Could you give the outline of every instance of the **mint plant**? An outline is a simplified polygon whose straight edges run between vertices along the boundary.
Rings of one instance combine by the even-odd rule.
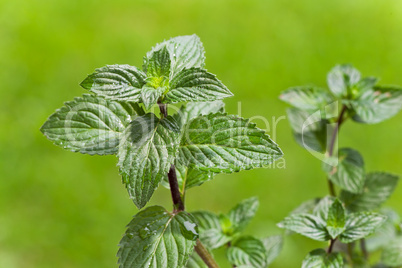
[[[380,209],[381,205],[391,196],[399,180],[398,176],[384,172],[366,172],[363,158],[357,150],[350,148],[337,148],[337,140],[340,128],[348,118],[357,123],[373,124],[381,122],[397,114],[402,107],[402,89],[395,86],[377,86],[378,79],[373,77],[361,78],[361,73],[350,65],[337,65],[329,72],[327,79],[329,90],[313,86],[297,87],[290,88],[281,94],[280,99],[293,106],[288,111],[289,120],[295,138],[298,143],[323,162],[323,169],[326,174],[329,190],[329,195],[307,201],[292,212],[278,226],[316,240],[328,242],[328,249],[315,249],[308,254],[302,263],[302,267],[372,267],[402,267],[402,243],[401,220],[395,211]],[[381,251],[382,256],[378,263],[374,253]]]
[[[233,95],[224,84],[204,68],[205,59],[203,46],[197,35],[176,37],[156,45],[144,58],[142,68],[126,65],[108,65],[98,69],[80,84],[90,92],[69,102],[50,116],[41,129],[44,135],[55,144],[70,151],[93,155],[117,154],[119,171],[130,198],[141,211],[131,220],[119,245],[118,260],[120,267],[218,267],[210,250],[223,246],[227,247],[227,257],[232,264],[239,266],[265,267],[279,254],[281,237],[270,237],[262,240],[241,234],[244,228],[254,215],[258,206],[258,200],[254,198],[242,202],[226,214],[216,215],[210,212],[199,212],[189,213],[185,211],[185,198],[187,190],[213,179],[216,173],[229,173],[267,166],[282,156],[282,151],[264,132],[246,119],[224,113],[223,99]],[[145,207],[160,183],[170,189],[173,203],[173,210],[169,211],[161,206]],[[182,103],[177,113],[171,113],[175,103]],[[151,111],[157,105],[161,114],[156,114]]]

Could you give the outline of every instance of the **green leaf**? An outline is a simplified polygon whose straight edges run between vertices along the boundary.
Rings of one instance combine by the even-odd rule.
[[[232,209],[229,211],[228,216],[232,224],[233,232],[235,233],[243,231],[244,229],[255,215],[257,211],[259,206],[259,202],[257,197],[251,197],[241,202]]]
[[[144,72],[146,72],[148,78],[158,78],[163,77],[169,80],[169,76],[171,64],[170,56],[169,52],[166,47],[162,47],[162,48],[153,52],[151,57],[147,59],[146,64],[144,68]],[[151,79],[151,84],[153,84],[152,81]],[[157,88],[157,86],[154,87]]]
[[[188,268],[208,268],[208,267],[201,258],[196,252],[193,252],[189,257],[189,258],[185,267]],[[211,251],[210,254],[212,254]]]
[[[345,211],[343,206],[341,202],[337,199],[335,199],[335,200],[329,208],[327,220],[327,229],[330,236],[334,239],[345,230]]]
[[[396,212],[391,209],[380,209],[380,213],[386,216],[387,218],[384,224],[383,224],[378,228],[376,229],[375,233],[366,239],[366,245],[368,252],[372,252],[384,247],[389,244],[389,242],[395,238],[400,230],[400,226],[401,220],[397,212]]]
[[[120,268],[143,267],[184,267],[189,256],[193,251],[198,234],[196,225],[193,218],[189,213],[183,212],[175,213],[171,214],[162,207],[158,206],[153,206],[145,209],[138,213],[127,226],[127,231],[120,242],[118,254]]]
[[[283,237],[280,235],[277,235],[273,236],[267,237],[261,240],[266,250],[266,266],[269,266],[279,255],[282,249],[283,245]]]
[[[194,119],[189,123],[185,127],[179,150],[179,157],[178,161],[183,165],[193,165],[201,170],[230,173],[236,171],[245,170],[258,167],[265,167],[282,156],[283,154],[277,145],[261,130],[255,127],[255,124],[251,123],[247,120],[231,115],[217,113],[204,116],[200,116]]]
[[[312,215],[302,213],[304,214],[297,214],[286,217],[283,221],[278,224],[278,227],[287,229],[295,232],[315,240],[322,241],[327,241],[331,238],[327,230],[319,217]]]
[[[400,237],[392,241],[383,249],[381,259],[384,264],[393,267],[398,267],[402,266],[402,237]]]
[[[328,104],[335,101],[329,92],[325,89],[320,88],[316,87],[307,86],[303,87],[296,87],[290,88],[282,92],[280,96],[281,100],[299,109],[313,112],[314,111],[322,109]]]
[[[179,132],[177,124],[171,116],[163,119],[158,119],[153,113],[149,113],[134,119],[124,133],[124,136],[120,145],[118,154],[120,171],[127,189],[131,198],[138,208],[142,207],[148,202],[159,183],[167,174],[172,163],[173,164],[175,155],[177,151]]]
[[[144,86],[141,93],[141,99],[144,104],[145,108],[148,110],[155,104],[156,104],[158,100],[162,95],[164,92],[166,88],[164,87],[160,87],[156,89],[152,87],[150,87]]]
[[[194,34],[194,35],[181,36],[175,37],[163,42],[156,45],[151,51],[147,53],[147,58],[151,58],[153,53],[161,48],[166,47],[169,52],[170,56],[171,64],[171,76],[175,74],[185,68],[199,67],[203,69],[205,58],[203,45],[198,36]]]
[[[364,166],[364,162],[362,157],[359,152],[350,148],[341,148],[338,152],[338,157],[339,161],[338,166],[332,167],[326,170],[328,174],[330,180],[343,189],[353,193],[360,193],[364,187],[365,175]]]
[[[344,266],[342,255],[339,253],[333,253],[327,254],[325,250],[323,249],[317,249],[310,252],[303,261],[302,266],[302,268],[343,268]]]
[[[345,225],[345,231],[338,237],[342,243],[349,243],[362,238],[366,237],[372,233],[385,222],[386,218],[385,216],[378,213],[364,212],[357,213],[348,214]]]
[[[90,75],[80,84],[83,88],[87,89],[96,94],[104,97],[108,99],[130,101],[136,102],[140,100],[141,87],[145,84],[146,76],[143,72],[134,66],[124,65],[108,65],[106,66],[95,70],[95,73]]]
[[[219,100],[224,98],[234,96],[221,81],[217,79],[215,75],[208,72],[204,69],[200,68],[191,68],[189,69],[184,69],[173,77],[170,82],[170,88],[163,101],[165,103],[172,103],[188,101],[198,102]]]
[[[356,100],[351,102],[352,107],[355,114],[353,117],[354,121],[361,123],[373,124],[378,123],[390,118],[398,113],[402,108],[402,89],[397,87],[387,86],[389,87],[376,87],[365,92]]]
[[[206,211],[197,211],[192,213],[192,214],[196,219],[200,234],[200,239],[203,244],[207,247],[211,249],[217,248],[229,242],[232,238],[224,233],[221,226],[220,220],[218,216],[210,212]]]
[[[322,223],[326,223],[328,219],[328,216],[330,208],[333,204],[335,200],[335,198],[331,196],[327,196],[323,198],[321,198],[321,199],[318,203],[313,210],[313,215],[314,215],[320,219]]]
[[[186,190],[194,187],[202,185],[205,182],[213,179],[213,173],[211,172],[203,171],[190,167],[185,167],[180,165],[176,165],[176,172],[179,189],[182,194],[184,194]],[[168,178],[165,178],[162,182],[163,186],[164,186],[169,189],[170,188],[168,180]]]
[[[327,78],[327,82],[330,90],[335,96],[339,97],[343,97],[347,96],[350,90],[355,84],[359,82],[360,78],[360,72],[351,65],[346,64],[344,65],[338,65],[333,68],[328,74]]]
[[[137,112],[141,112],[137,104],[130,102],[119,102],[108,100],[90,95],[85,94],[81,97],[77,97],[72,101],[65,103],[65,106],[59,109],[53,114],[48,119],[40,129],[43,134],[56,145],[72,151],[84,153],[92,155],[96,154],[100,155],[113,154],[117,153],[122,133],[131,120],[137,116]]]
[[[340,195],[341,200],[344,202],[347,209],[354,212],[363,211],[368,211],[376,209],[380,207],[391,195],[395,189],[398,182],[399,177],[388,173],[379,172],[375,172],[367,175],[364,184],[364,189],[362,193],[358,194],[354,194],[343,190]]]
[[[244,236],[237,239],[227,251],[227,257],[230,263],[239,267],[245,267],[266,268],[266,260],[267,256],[266,254],[266,250],[263,243],[259,240],[250,236]]]
[[[293,132],[294,137],[297,143],[304,148],[319,152],[323,152],[326,151],[327,144],[327,133],[331,133],[332,128],[329,124],[328,120],[322,119],[319,113],[310,114],[309,112],[304,111],[295,108],[291,108],[287,110],[288,119]]]
[[[223,112],[224,112],[224,108],[225,104],[220,100],[216,101],[210,102],[190,102],[185,104],[181,106],[180,110],[175,114],[173,116],[178,123],[181,127],[192,120],[194,118],[201,115],[207,115],[212,113]]]

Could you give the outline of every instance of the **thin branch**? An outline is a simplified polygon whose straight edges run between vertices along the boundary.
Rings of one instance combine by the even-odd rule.
[[[369,256],[367,255],[369,255],[366,247],[366,242],[364,238],[360,240],[360,247],[363,254],[364,259],[367,260]]]
[[[174,207],[174,212],[184,211],[185,207],[184,202],[181,196],[178,184],[175,166],[176,165],[172,164],[168,173],[168,176],[171,194]],[[204,262],[209,268],[220,268],[216,262],[212,256],[204,246],[198,238],[194,249]],[[167,105],[160,103],[158,103],[160,110],[162,118],[166,118],[168,114],[167,113]]]
[[[330,244],[328,248],[327,253],[328,254],[332,253],[333,247],[335,243],[336,239],[331,239],[330,242]]]
[[[218,264],[215,261],[208,251],[204,246],[198,238],[196,243],[195,250],[197,253],[208,267],[211,268],[219,268]]]
[[[344,105],[343,105],[340,113],[338,118],[336,122],[336,125],[333,131],[331,138],[330,144],[328,150],[329,157],[333,156],[333,153],[335,145],[339,132],[340,127],[344,120],[344,115],[347,109],[348,108]],[[333,183],[332,182],[329,178],[327,178],[329,191],[331,196],[336,196],[335,188]]]

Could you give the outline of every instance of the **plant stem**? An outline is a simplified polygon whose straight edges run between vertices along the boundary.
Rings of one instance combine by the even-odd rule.
[[[333,153],[337,137],[338,136],[340,127],[343,122],[344,118],[344,115],[347,109],[348,108],[344,105],[343,105],[340,113],[338,118],[336,122],[336,125],[334,129],[332,134],[331,139],[328,150],[329,157],[333,156]],[[333,183],[332,182],[329,178],[327,178],[329,190],[331,196],[336,196],[335,188]]]
[[[331,239],[330,242],[330,244],[328,248],[327,253],[328,254],[332,253],[333,247],[335,243],[336,239]]]
[[[186,210],[182,199],[180,193],[177,178],[175,166],[176,165],[172,164],[169,171],[168,176],[171,193],[172,198],[174,206],[174,210],[177,212]]]
[[[168,173],[168,177],[169,183],[172,199],[174,206],[174,212],[184,211],[185,209],[184,201],[181,197],[177,179],[176,171],[174,163],[172,164]],[[214,259],[208,251],[204,246],[198,238],[194,249],[204,262],[209,268],[219,268],[218,264],[216,263]],[[160,110],[162,119],[168,117],[167,110],[167,104],[158,103]]]
[[[360,247],[363,254],[364,259],[367,260],[368,258],[368,252],[366,246],[366,242],[364,238],[360,240]]]
[[[196,243],[195,250],[197,253],[208,267],[211,268],[219,268],[218,264],[215,261],[208,251],[204,246],[198,238]]]

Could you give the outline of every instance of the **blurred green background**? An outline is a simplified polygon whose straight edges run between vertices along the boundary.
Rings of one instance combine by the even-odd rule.
[[[280,92],[290,86],[310,84],[325,86],[326,73],[337,63],[352,63],[366,75],[380,76],[382,84],[402,84],[402,0],[317,1],[308,0],[256,1],[252,0],[238,1],[152,1],[0,0],[0,177],[0,267],[11,268],[18,267],[116,267],[117,245],[128,223],[137,210],[129,198],[118,174],[115,156],[89,156],[65,151],[55,146],[38,131],[40,127],[49,115],[66,101],[85,92],[78,84],[97,67],[117,63],[141,66],[143,56],[154,44],[170,37],[196,33],[204,43],[207,58],[206,67],[223,81],[236,96],[226,100],[228,113],[237,113],[241,105],[241,116],[248,117],[258,115],[268,119],[271,125],[268,130],[285,152],[286,168],[261,169],[228,175],[218,175],[215,180],[189,191],[187,197],[187,210],[206,209],[225,212],[242,199],[257,195],[261,203],[257,216],[245,232],[260,237],[282,232],[274,225],[302,201],[327,194],[327,188],[320,162],[294,142],[287,120],[278,121],[276,131],[272,126],[273,118],[285,115],[286,105],[277,100]],[[361,125],[348,122],[342,127],[340,142],[341,146],[353,146],[363,154],[368,171],[388,171],[402,175],[402,112],[399,115],[378,125]],[[311,241],[298,235],[286,237],[284,249],[272,267],[298,267],[308,251],[326,244]],[[150,202],[171,207],[169,192],[161,187]],[[402,185],[387,204],[402,213]],[[261,120],[255,120],[264,128]],[[218,252],[219,260],[224,252]],[[223,261],[221,267],[228,267]]]

